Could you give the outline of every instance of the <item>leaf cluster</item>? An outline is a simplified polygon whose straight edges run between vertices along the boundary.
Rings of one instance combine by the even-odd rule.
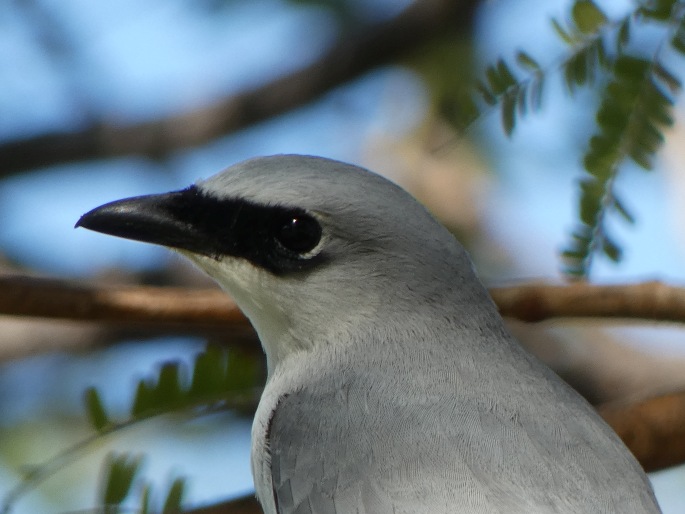
[[[563,23],[553,18],[552,28],[568,49],[559,65],[568,92],[572,97],[580,87],[601,86],[600,102],[596,112],[596,129],[589,139],[582,161],[585,173],[579,184],[578,221],[563,255],[567,276],[587,279],[593,256],[600,254],[618,263],[623,251],[609,233],[606,221],[608,216],[616,214],[625,221],[633,224],[634,218],[615,191],[616,176],[628,160],[647,170],[652,168],[655,156],[663,142],[663,130],[673,123],[672,108],[682,87],[680,79],[666,63],[667,55],[685,56],[685,3],[675,0],[638,0],[634,9],[618,20],[610,20],[597,3],[591,0],[576,0],[571,6],[568,19]],[[516,72],[502,59],[486,69],[485,78],[476,88],[486,105],[500,107],[504,133],[512,135],[519,117],[541,108],[543,87],[548,73],[528,53],[520,51],[516,57]],[[652,45],[634,45],[634,33],[648,25],[659,27],[660,38]]]
[[[204,410],[229,402],[233,407],[248,406],[253,395],[253,389],[261,379],[262,374],[260,362],[256,358],[236,351],[229,352],[215,347],[209,347],[206,351],[197,355],[191,370],[187,370],[183,364],[178,362],[168,362],[163,364],[156,376],[144,378],[138,381],[135,395],[129,410],[130,414],[128,420],[114,422],[104,407],[100,394],[96,388],[88,388],[84,395],[84,403],[87,416],[92,426],[97,432],[106,433],[122,423],[128,423],[158,415],[191,408]],[[189,379],[184,378],[190,373]]]
[[[178,362],[167,362],[155,373],[138,381],[135,395],[129,408],[129,414],[123,419],[115,419],[107,409],[98,390],[92,387],[84,392],[84,403],[87,419],[96,433],[88,439],[81,441],[40,465],[30,467],[19,484],[5,495],[0,506],[0,512],[8,514],[19,499],[46,479],[61,470],[66,463],[75,459],[102,438],[133,426],[152,417],[180,412],[191,412],[194,416],[214,412],[219,409],[232,409],[240,411],[251,411],[255,406],[263,376],[261,360],[256,356],[232,350],[210,346],[205,351],[198,354],[190,367]],[[104,462],[100,499],[105,513],[130,512],[121,505],[130,495],[143,462],[143,456],[119,455],[110,454]],[[163,513],[179,512],[185,484],[185,479],[176,478],[170,486],[165,496]],[[141,496],[140,513],[151,512],[151,485],[139,479]]]
[[[139,499],[139,507],[134,511],[138,514],[149,514],[156,511],[162,514],[177,514],[182,512],[182,502],[186,484],[186,480],[180,476],[174,479],[166,492],[161,510],[152,510],[153,487],[150,482],[139,478],[144,458],[140,455],[110,453],[105,460],[102,467],[101,500],[103,514],[121,514],[131,512],[130,508],[122,505],[134,490],[134,485],[138,484],[140,490]]]

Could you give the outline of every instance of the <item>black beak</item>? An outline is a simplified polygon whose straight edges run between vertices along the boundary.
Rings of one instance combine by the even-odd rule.
[[[321,236],[321,229],[318,223],[302,209],[259,205],[237,198],[217,198],[192,186],[183,190],[164,194],[141,196],[111,202],[96,208],[83,215],[75,226],[110,235],[187,251],[217,259],[226,256],[243,258],[275,274],[304,270],[322,261],[321,254],[314,257],[303,255],[317,244]],[[304,240],[305,248],[301,248]]]
[[[211,226],[217,223],[210,217],[217,214],[216,209],[217,202],[210,199],[193,186],[184,190],[164,194],[140,196],[111,202],[96,208],[83,215],[78,221],[75,226],[119,237],[178,249],[182,249],[205,255],[216,255],[218,250],[213,243],[216,236],[215,227],[208,226],[208,221],[212,220]]]

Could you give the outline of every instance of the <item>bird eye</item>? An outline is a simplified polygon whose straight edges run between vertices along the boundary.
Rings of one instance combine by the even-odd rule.
[[[274,237],[285,249],[300,254],[308,252],[314,249],[321,239],[322,230],[318,222],[313,218],[305,214],[297,213],[290,213],[276,223]]]

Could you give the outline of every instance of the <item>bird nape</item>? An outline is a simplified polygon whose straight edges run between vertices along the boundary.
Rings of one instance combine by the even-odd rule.
[[[254,325],[267,357],[269,376],[252,426],[252,465],[257,496],[267,514],[615,513],[660,513],[648,479],[633,456],[587,402],[510,337],[487,292],[474,273],[468,255],[452,235],[404,190],[379,176],[356,166],[318,157],[279,155],[245,161],[182,191],[124,199],[91,210],[76,225],[107,234],[170,247],[185,255],[230,294]]]

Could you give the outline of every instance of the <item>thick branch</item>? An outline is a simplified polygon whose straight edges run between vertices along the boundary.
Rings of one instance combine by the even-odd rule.
[[[183,326],[201,329],[244,329],[250,325],[234,303],[218,289],[190,290],[192,289],[141,286],[110,286],[84,285],[64,280],[49,279],[22,275],[0,275],[0,314],[86,321],[114,322],[123,327],[148,325],[166,330],[171,326]]]
[[[614,429],[636,457],[646,471],[656,471],[681,464],[685,461],[685,393],[675,393],[628,405],[600,407],[599,412],[608,424]]]
[[[530,284],[490,289],[490,293],[498,306],[502,315],[515,318],[522,321],[535,322],[557,317],[597,317],[639,319],[685,323],[685,288],[674,287],[656,281],[627,285],[600,286],[581,283],[559,286],[540,284]]]
[[[26,169],[80,160],[108,158],[126,155],[138,155],[158,158],[182,148],[199,146],[221,136],[303,105],[335,87],[369,70],[397,59],[426,41],[448,30],[462,30],[470,25],[477,0],[417,0],[404,11],[394,18],[369,28],[365,32],[341,41],[314,63],[294,73],[252,90],[244,92],[197,110],[133,125],[112,125],[106,122],[94,124],[76,132],[60,132],[0,144],[0,176],[12,174]]]
[[[172,325],[199,330],[226,329],[244,330],[249,324],[233,302],[219,289],[204,289],[196,290],[166,287],[85,285],[67,281],[16,275],[0,275],[0,314],[61,319],[112,322],[121,325],[159,327],[166,330]],[[524,321],[538,321],[558,317],[603,317],[685,322],[685,288],[669,286],[658,281],[627,285],[602,286],[579,283],[565,286],[533,284],[494,288],[490,291],[502,314]]]
[[[68,351],[106,345],[131,337],[140,338],[185,334],[207,337],[218,343],[226,342],[247,350],[261,351],[251,326],[233,302],[218,289],[198,290],[133,286],[102,286],[84,285],[74,282],[18,275],[0,275],[0,313],[15,317],[1,321],[5,336],[0,343],[0,361],[50,351]],[[20,317],[40,319],[33,329],[20,325]],[[73,326],[64,321],[96,322]],[[49,319],[63,321],[51,327],[45,321]],[[14,340],[23,334],[26,341]],[[50,329],[53,335],[46,336]]]

